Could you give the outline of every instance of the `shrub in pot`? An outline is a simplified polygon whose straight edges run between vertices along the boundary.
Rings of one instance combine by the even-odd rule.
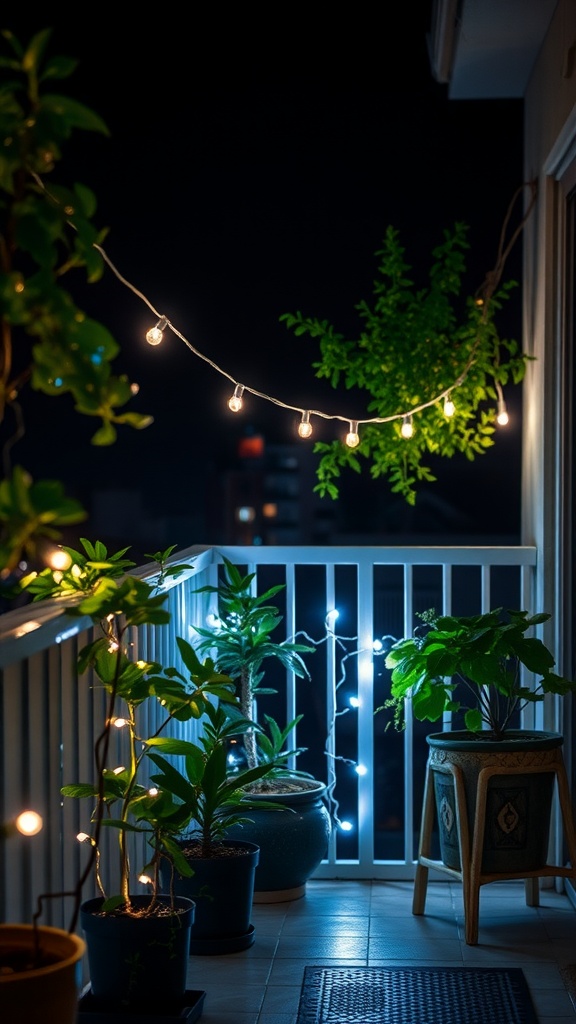
[[[181,834],[166,841],[171,860],[165,862],[161,870],[164,891],[187,896],[195,902],[195,916],[192,928],[190,953],[202,955],[236,952],[252,945],[255,937],[251,916],[255,876],[260,847],[242,837],[244,827],[251,824],[250,813],[253,805],[245,793],[246,788],[264,778],[282,759],[281,753],[272,760],[230,775],[227,769],[228,741],[253,728],[253,724],[242,717],[230,717],[230,706],[221,704],[217,707],[207,704],[199,744],[178,740],[163,744],[163,755],[151,751],[149,757],[161,771],[150,780],[181,802]],[[184,760],[184,772],[179,771],[164,754],[180,755]],[[231,829],[239,830],[239,838],[229,839]],[[281,806],[270,801],[266,806],[278,810]]]
[[[0,923],[0,1019],[7,1021],[17,1020],[25,1024],[35,1024],[41,1005],[43,1019],[49,1024],[76,1024],[78,999],[82,984],[82,961],[85,951],[85,944],[82,938],[63,929],[39,924],[42,908],[41,902],[32,924]],[[24,812],[14,820],[0,826],[0,842],[18,833],[33,836],[42,829],[42,819],[37,814],[32,830],[22,819],[30,818],[30,812]]]
[[[498,608],[479,615],[467,617],[437,615],[434,610],[423,613],[413,636],[395,641],[386,657],[386,665],[391,671],[391,696],[377,711],[392,707],[396,728],[404,728],[407,701],[418,721],[440,721],[445,713],[463,716],[464,729],[431,734],[426,738],[430,747],[429,764],[433,771],[442,860],[449,867],[461,869],[453,778],[440,769],[448,763],[456,763],[463,772],[469,831],[473,833],[478,777],[484,767],[508,765],[514,774],[495,775],[488,785],[482,864],[482,872],[538,871],[546,862],[550,819],[555,774],[549,767],[557,763],[563,741],[562,734],[517,728],[518,713],[530,704],[542,702],[547,694],[565,695],[576,691],[576,682],[554,672],[555,657],[539,638],[525,634],[551,617],[547,612],[530,615],[525,611]],[[528,686],[521,677],[523,669],[537,677],[534,687]],[[534,765],[542,764],[542,772],[533,772]]]
[[[254,725],[244,733],[245,758],[249,769],[260,763],[273,761],[299,721],[299,716],[282,730],[271,716],[262,716],[262,727],[257,727],[257,697],[276,691],[262,685],[265,675],[265,664],[274,661],[300,678],[310,680],[310,674],[303,656],[315,652],[314,646],[274,638],[283,618],[272,599],[285,588],[279,583],[259,595],[253,592],[254,573],[244,574],[225,556],[222,575],[218,585],[208,585],[197,589],[196,593],[213,593],[218,598],[218,616],[213,628],[194,627],[200,639],[197,648],[200,653],[212,655],[218,668],[236,681],[241,714]],[[244,788],[247,796],[252,802],[251,812],[252,824],[234,828],[230,835],[252,839],[260,848],[259,864],[256,871],[255,898],[258,902],[272,902],[300,897],[304,894],[306,881],[325,855],[331,832],[331,819],[324,801],[327,786],[307,773],[276,764],[263,779]],[[280,815],[265,805],[271,799],[284,805],[288,813]],[[287,757],[303,752],[299,748],[288,752]]]
[[[64,547],[72,562],[68,570],[55,574],[48,570],[24,582],[35,598],[67,597],[70,616],[89,616],[101,634],[81,650],[77,659],[80,676],[90,671],[107,693],[107,711],[102,731],[95,744],[95,780],[66,784],[61,791],[65,797],[88,798],[93,802],[90,831],[83,835],[90,854],[77,887],[76,907],[87,942],[92,1002],[103,1007],[134,1008],[176,1004],[185,998],[190,937],[195,908],[192,899],[160,893],[160,862],[171,855],[170,838],[181,828],[181,807],[170,795],[150,785],[147,756],[151,750],[171,749],[174,740],[166,733],[172,721],[200,720],[213,700],[236,701],[232,681],[217,671],[209,658],[203,664],[183,638],[177,640],[186,671],[131,658],[130,631],[147,624],[166,625],[170,619],[160,587],[165,578],[183,570],[166,564],[172,549],[154,554],[160,572],[152,585],[125,572],[134,564],[123,558],[126,549],[109,556],[105,546],[82,539],[83,552]],[[117,834],[118,877],[101,862],[103,830],[113,828]],[[124,765],[112,764],[111,734],[118,727],[122,728]],[[83,886],[93,871],[100,896],[79,903]],[[150,886],[150,894],[134,893],[136,879]],[[157,709],[152,736],[145,732],[152,717],[150,703]],[[138,854],[130,844],[133,839],[139,840]],[[146,851],[145,864],[136,861]]]

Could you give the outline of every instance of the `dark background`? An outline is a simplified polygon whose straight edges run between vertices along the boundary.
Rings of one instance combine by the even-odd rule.
[[[522,104],[520,100],[449,101],[446,86],[434,82],[427,57],[428,3],[375,14],[361,8],[324,16],[282,5],[267,13],[211,8],[211,12],[176,14],[173,5],[117,23],[114,8],[98,9],[98,21],[47,20],[6,25],[24,40],[42,28],[53,26],[51,51],[78,57],[79,70],[56,88],[91,106],[108,123],[110,139],[81,132],[72,138],[56,176],[92,187],[98,200],[97,224],[111,228],[103,246],[120,273],[202,353],[234,379],[289,404],[364,418],[364,401],[315,379],[312,364],[319,354],[311,338],[296,338],[278,319],[295,310],[330,321],[338,331],[357,336],[356,302],[371,299],[377,251],[389,223],[399,230],[415,275],[424,284],[432,248],[457,219],[470,225],[469,288],[475,290],[495,263],[500,233],[509,202],[522,180]],[[108,327],[123,349],[117,368],[141,386],[133,408],[154,415],[154,424],[142,433],[125,429],[112,449],[89,446],[94,424],[72,414],[67,395],[57,401],[33,395],[26,422],[43,430],[42,447],[33,428],[14,454],[37,475],[58,477],[90,507],[93,493],[108,488],[138,490],[150,515],[179,514],[206,508],[206,494],[236,458],[238,439],[249,429],[263,432],[268,442],[293,442],[299,417],[257,397],[245,396],[244,412],[235,418],[226,407],[233,386],[168,330],[160,347],[147,346],[144,333],[157,321],[146,305],[107,270],[103,282],[81,290],[81,307]],[[393,498],[385,481],[343,477],[341,511],[345,529],[393,544],[395,535],[434,533],[519,541],[521,395],[514,389],[506,393],[512,420],[488,454],[470,463],[463,457],[432,465],[440,479],[420,493],[415,510]],[[520,337],[521,292],[517,289],[501,320],[502,334]],[[209,520],[185,544],[219,542]],[[520,243],[507,264],[505,278],[521,279]],[[317,426],[314,437],[331,440],[341,423]]]

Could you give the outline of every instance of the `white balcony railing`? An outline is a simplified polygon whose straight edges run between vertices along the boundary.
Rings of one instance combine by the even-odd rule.
[[[280,581],[286,588],[275,599],[283,616],[284,635],[314,642],[316,652],[307,657],[311,682],[279,674],[271,667],[265,683],[277,689],[277,697],[262,698],[260,708],[283,724],[302,712],[304,716],[293,742],[307,749],[297,758],[298,767],[326,780],[335,827],[327,857],[316,873],[319,878],[413,878],[429,726],[410,721],[402,734],[387,727],[387,713],[372,713],[387,697],[389,677],[376,644],[384,637],[411,634],[417,612],[433,607],[446,613],[473,614],[499,606],[533,609],[536,550],[531,547],[224,547],[190,548],[171,559],[193,566],[169,585],[167,605],[172,614],[170,627],[146,628],[133,638],[135,655],[178,666],[177,635],[194,642],[194,624],[203,624],[214,605],[213,596],[193,594],[194,589],[217,579],[222,554],[255,575],[259,592]],[[62,800],[59,788],[68,781],[93,779],[92,749],[105,715],[103,693],[76,672],[76,654],[92,635],[90,621],[72,619],[51,604],[36,604],[0,616],[0,821],[8,821],[25,807],[34,807],[45,819],[44,831],[32,839],[13,838],[0,844],[0,920],[29,920],[39,893],[69,890],[76,879],[83,851],[73,837],[87,825],[85,801]],[[48,924],[66,925],[66,906],[56,899],[47,905]],[[154,576],[154,565],[137,570],[145,578]],[[328,614],[338,609],[336,623]],[[29,632],[31,619],[39,625]]]

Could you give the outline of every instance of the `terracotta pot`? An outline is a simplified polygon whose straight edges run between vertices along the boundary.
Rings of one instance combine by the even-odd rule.
[[[34,929],[32,925],[0,924],[0,1021],[12,1024],[38,1024],[39,1019],[44,1024],[75,1024],[82,982],[82,959],[86,949],[83,939],[64,930],[47,926],[38,926],[41,955],[41,959],[47,961],[44,965],[28,970],[11,969],[32,955],[34,946]]]

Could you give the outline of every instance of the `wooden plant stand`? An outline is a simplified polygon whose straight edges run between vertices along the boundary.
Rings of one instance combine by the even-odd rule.
[[[415,878],[412,910],[414,915],[424,914],[429,868],[437,869],[462,882],[465,923],[465,940],[468,945],[476,945],[478,941],[480,887],[490,882],[507,879],[525,879],[526,906],[539,906],[539,892],[538,877],[576,877],[576,840],[567,778],[561,749],[552,752],[548,765],[514,767],[492,766],[480,769],[477,785],[475,817],[472,836],[469,829],[465,790],[462,768],[453,764],[431,764],[431,757],[428,759],[417,864]],[[522,775],[546,771],[554,771],[571,867],[546,864],[537,870],[521,872],[483,873],[482,866],[488,786],[490,778],[497,775]],[[436,816],[436,803],[433,773],[439,771],[453,775],[461,870],[458,870],[430,857],[432,833]]]

